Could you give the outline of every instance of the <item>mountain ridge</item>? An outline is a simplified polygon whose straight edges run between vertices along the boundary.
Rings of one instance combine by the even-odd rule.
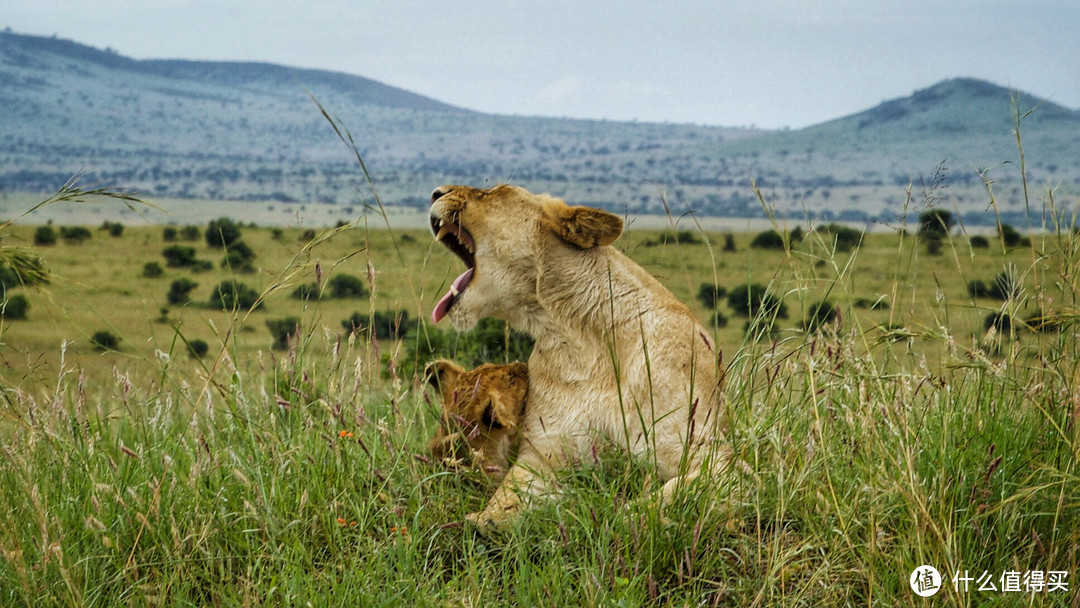
[[[334,204],[367,203],[355,185],[360,182],[354,156],[342,146],[313,102],[312,96],[353,135],[387,205],[423,206],[432,184],[455,182],[479,184],[513,180],[532,189],[554,192],[574,202],[634,213],[662,213],[671,203],[710,215],[759,216],[764,212],[749,184],[770,188],[770,201],[796,212],[805,210],[828,217],[872,218],[893,212],[895,186],[916,183],[948,158],[959,185],[980,186],[977,168],[1008,162],[1015,153],[1016,109],[1024,117],[1020,120],[1032,177],[1080,185],[1080,112],[981,80],[961,78],[947,80],[856,113],[802,129],[773,131],[709,126],[495,115],[470,111],[358,76],[265,63],[133,59],[73,41],[0,33],[0,112],[11,118],[0,125],[0,190],[48,192],[82,169],[92,181],[128,186],[157,196]]]

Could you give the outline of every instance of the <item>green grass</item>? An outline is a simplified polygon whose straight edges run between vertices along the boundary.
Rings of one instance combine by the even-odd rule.
[[[934,256],[912,235],[874,234],[852,252],[837,252],[816,232],[789,251],[748,250],[753,234],[736,235],[737,252],[721,252],[722,235],[702,234],[702,242],[650,246],[656,232],[630,232],[618,243],[704,318],[707,312],[692,300],[702,282],[768,284],[793,311],[772,337],[748,338],[738,317],[714,334],[723,348],[732,431],[725,439],[751,470],[730,480],[730,492],[708,479],[687,488],[662,510],[654,503],[659,485],[648,461],[628,461],[600,437],[594,459],[562,475],[559,498],[535,506],[507,533],[488,539],[460,525],[466,513],[480,509],[492,489],[471,474],[452,474],[428,462],[423,447],[435,429],[434,405],[409,370],[410,345],[345,336],[339,322],[354,311],[403,308],[423,318],[461,265],[422,233],[345,227],[301,243],[295,230],[246,229],[243,237],[256,253],[257,273],[237,276],[264,294],[264,309],[231,313],[195,306],[168,311],[168,322],[156,323],[170,281],[183,276],[198,281],[197,302],[230,273],[203,241],[196,256],[216,266],[202,275],[172,268],[154,280],[139,276],[145,261],[161,260],[160,228],[127,229],[118,240],[97,231],[87,243],[37,249],[54,274],[50,285],[24,291],[32,300],[28,319],[2,325],[3,383],[0,424],[0,606],[228,605],[706,605],[735,606],[930,605],[908,589],[907,576],[919,564],[935,565],[944,575],[1068,570],[1070,591],[1035,595],[953,591],[949,581],[935,602],[960,605],[1074,605],[1080,591],[1080,443],[1079,236],[1050,224],[1024,248],[974,250],[956,235]],[[290,299],[293,288],[343,272],[365,276],[373,294],[363,301]],[[968,278],[992,279],[1011,263],[1023,287],[1011,301],[972,300],[965,291]],[[1065,321],[1054,331],[985,331],[982,318],[996,310],[1023,319],[1039,310]],[[839,304],[842,322],[814,335],[797,329],[809,305],[826,297]],[[266,319],[300,317],[301,341],[275,352]],[[95,352],[88,337],[101,328],[121,336],[121,352]],[[211,351],[202,362],[187,359],[183,340],[208,339]],[[31,228],[13,226],[3,244],[29,238]]]

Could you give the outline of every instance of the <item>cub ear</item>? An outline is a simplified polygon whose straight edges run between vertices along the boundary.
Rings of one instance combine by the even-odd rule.
[[[555,234],[565,241],[580,248],[585,249],[609,245],[616,240],[623,230],[623,219],[617,215],[600,209],[581,206],[568,206],[563,204],[549,207],[547,216],[548,224]]]
[[[427,383],[439,390],[445,400],[447,396],[447,392],[455,383],[458,377],[466,370],[450,360],[440,359],[428,363],[425,368],[424,375]]]

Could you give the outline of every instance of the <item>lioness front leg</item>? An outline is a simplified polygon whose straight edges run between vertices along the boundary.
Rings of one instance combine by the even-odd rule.
[[[533,453],[522,453],[519,457],[518,462],[510,469],[497,490],[481,512],[471,513],[466,516],[466,521],[483,531],[490,531],[494,529],[503,529],[515,520],[528,499],[546,493],[549,486],[549,479],[552,469],[550,462]]]

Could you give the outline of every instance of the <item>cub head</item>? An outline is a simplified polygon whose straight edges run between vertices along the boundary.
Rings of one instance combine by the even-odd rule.
[[[529,383],[526,363],[515,363],[503,365],[485,364],[467,371],[449,360],[437,360],[427,365],[425,373],[428,382],[437,389],[443,401],[439,428],[428,446],[435,459],[455,466],[467,463],[494,477],[505,475],[509,465],[509,456],[517,441],[525,407]]]
[[[448,315],[457,330],[470,330],[480,319],[491,316],[511,321],[512,325],[522,327],[514,319],[536,305],[537,261],[544,251],[556,246],[582,250],[610,245],[622,232],[623,222],[619,216],[599,209],[568,205],[560,199],[545,195],[535,195],[520,187],[502,185],[484,190],[464,186],[446,185],[434,189],[430,211],[430,226],[436,240],[459,257],[467,269],[452,282],[449,290],[435,306],[431,318],[437,323]]]

